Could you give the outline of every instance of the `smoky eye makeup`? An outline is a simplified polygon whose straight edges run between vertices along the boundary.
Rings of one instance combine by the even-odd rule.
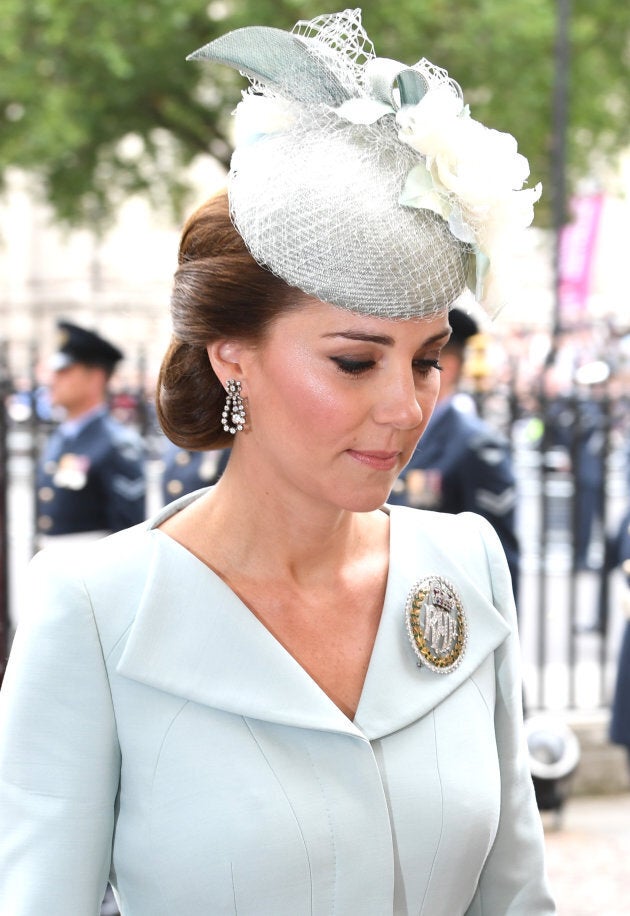
[[[440,372],[439,356],[442,348],[448,340],[450,333],[450,329],[429,338],[421,343],[411,363],[414,372],[423,377],[428,375],[434,369]],[[369,371],[376,366],[380,357],[373,355],[368,355],[369,351],[361,353],[340,353],[328,356],[342,374],[350,376],[358,376]],[[357,350],[362,349],[361,344],[375,345],[379,348],[388,349],[395,346],[397,341],[392,337],[367,333],[357,330],[349,330],[324,334],[323,337],[358,344]]]
[[[330,358],[337,366],[340,371],[349,375],[358,375],[372,368],[376,364],[374,359],[363,359],[339,356],[334,356]]]

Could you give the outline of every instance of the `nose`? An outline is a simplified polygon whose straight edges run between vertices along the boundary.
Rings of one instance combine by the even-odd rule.
[[[374,411],[374,417],[377,422],[386,425],[390,425],[403,430],[411,430],[421,425],[424,418],[424,413],[418,398],[414,375],[404,373],[383,381]]]

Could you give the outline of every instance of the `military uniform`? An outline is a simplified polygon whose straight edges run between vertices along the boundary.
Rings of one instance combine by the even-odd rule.
[[[614,553],[611,566],[620,566],[626,580],[626,589],[624,597],[627,618],[618,662],[617,677],[612,707],[612,714],[610,732],[612,742],[626,747],[630,760],[630,511],[629,510],[621,523],[614,547]]]
[[[38,531],[41,535],[52,536],[92,532],[109,533],[137,524],[145,518],[145,495],[144,448],[139,436],[107,415],[103,407],[80,423],[72,422],[62,425],[50,436],[38,474]]]
[[[229,449],[206,451],[190,451],[179,448],[169,442],[166,447],[164,458],[164,468],[162,478],[162,497],[165,504],[179,497],[201,488],[213,485],[220,477],[225,469],[230,453]]]
[[[573,461],[575,496],[577,503],[575,540],[575,564],[578,569],[589,569],[589,548],[595,523],[602,520],[606,463],[607,419],[601,403],[595,399],[562,397],[548,403],[546,412],[547,444],[561,447],[565,452],[569,462]]]
[[[477,415],[474,405],[463,408],[462,403],[471,399],[457,391],[468,342],[479,333],[478,325],[471,315],[454,307],[449,314],[452,335],[442,354],[443,361],[450,355],[446,396],[438,400],[435,410],[410,462],[394,485],[389,502],[455,514],[467,511],[474,512],[484,517],[491,523],[499,537],[508,561],[515,596],[518,597],[519,573],[519,547],[516,535],[516,487],[508,441]],[[453,355],[458,368],[453,374]]]
[[[75,537],[100,536],[140,523],[145,518],[145,492],[144,445],[139,435],[110,417],[105,402],[98,403],[98,387],[94,393],[90,388],[90,400],[85,408],[74,399],[70,418],[60,424],[48,439],[37,474],[37,528],[40,545],[45,546]],[[58,323],[58,346],[50,362],[54,373],[53,392],[68,369],[77,364],[102,370],[102,396],[104,401],[107,380],[124,353],[93,331],[62,321]],[[59,406],[69,409],[70,401],[69,391],[82,393],[82,382],[71,377],[71,385],[66,381],[63,395],[56,391]]]
[[[516,490],[508,441],[476,415],[460,410],[453,398],[438,404],[427,428],[410,462],[395,484],[389,499],[391,503],[452,513],[471,511],[484,516],[494,527],[500,539],[508,560],[515,593],[518,589],[519,550],[515,526]]]

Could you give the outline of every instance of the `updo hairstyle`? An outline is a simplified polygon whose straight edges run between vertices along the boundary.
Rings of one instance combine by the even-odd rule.
[[[205,347],[223,337],[255,342],[260,341],[272,320],[280,313],[298,305],[303,293],[272,274],[254,260],[231,222],[227,192],[222,191],[202,205],[188,220],[183,229],[171,299],[172,339],[161,365],[157,387],[157,413],[160,424],[167,437],[180,447],[192,450],[219,449],[232,444],[234,438],[221,427],[221,416],[225,400],[225,391],[211,366]]]

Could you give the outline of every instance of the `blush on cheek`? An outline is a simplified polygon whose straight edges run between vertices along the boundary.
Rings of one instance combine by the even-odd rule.
[[[308,360],[294,352],[289,360],[287,350],[277,359],[266,359],[251,393],[250,409],[251,427],[263,435],[263,428],[284,440],[286,446],[293,445],[297,447],[320,440],[330,432],[332,427],[344,421],[345,411],[339,400],[339,394],[334,392],[308,364]]]
[[[290,402],[292,409],[302,422],[310,428],[313,433],[324,433],[340,422],[346,421],[347,411],[339,401],[339,397],[325,385],[314,379],[310,381],[304,379],[301,384],[295,386],[290,395]]]
[[[314,421],[327,422],[329,418],[339,418],[340,412],[345,411],[339,400],[339,392],[322,373],[321,366],[314,366],[309,349],[298,347],[290,359],[285,360],[285,367],[282,378],[287,403],[304,418],[309,417]]]

